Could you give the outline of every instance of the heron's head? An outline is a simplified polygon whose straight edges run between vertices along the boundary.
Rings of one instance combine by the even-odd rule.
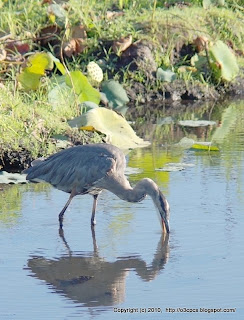
[[[159,212],[162,225],[163,231],[168,233],[170,232],[169,221],[169,217],[170,209],[169,204],[167,200],[160,190],[159,189],[158,200],[156,203],[156,207],[157,206]]]
[[[145,193],[149,195],[152,199],[159,213],[163,231],[169,233],[170,230],[169,225],[169,218],[170,208],[168,202],[163,194],[159,189],[156,183],[152,180],[148,178],[143,178],[145,179],[141,180],[141,184],[143,185]]]

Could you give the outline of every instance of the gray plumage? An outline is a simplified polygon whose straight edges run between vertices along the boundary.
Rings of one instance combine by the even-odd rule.
[[[64,213],[72,199],[76,195],[90,193],[94,198],[91,222],[93,226],[95,223],[95,214],[98,194],[104,189],[108,190],[116,195],[123,200],[131,202],[138,202],[143,200],[147,194],[152,198],[159,212],[162,219],[162,225],[169,233],[169,206],[167,200],[160,191],[157,185],[151,179],[145,178],[138,182],[133,189],[124,174],[126,164],[125,157],[122,151],[113,145],[105,144],[91,144],[81,146],[73,147],[59,152],[42,161],[35,160],[33,166],[23,171],[27,174],[27,180],[42,180],[48,182],[56,188],[65,192],[70,193],[70,197],[59,216],[60,227],[62,228],[63,222],[63,217]]]

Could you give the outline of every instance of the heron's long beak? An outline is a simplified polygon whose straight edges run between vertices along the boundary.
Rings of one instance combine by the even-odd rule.
[[[169,223],[168,219],[166,217],[166,213],[164,212],[160,212],[160,213],[162,220],[162,227],[164,232],[166,231],[168,233],[170,232]]]
[[[170,232],[169,221],[169,212],[170,208],[168,202],[165,197],[161,194],[159,199],[160,199],[159,213],[160,213],[162,225],[163,231],[168,233]]]

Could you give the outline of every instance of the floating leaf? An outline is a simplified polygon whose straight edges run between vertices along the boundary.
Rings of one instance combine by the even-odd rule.
[[[194,164],[184,163],[167,163],[163,166],[165,167],[155,169],[156,171],[171,172],[181,171],[186,169],[188,167],[194,167]]]
[[[9,173],[5,171],[0,171],[0,184],[15,184],[22,183],[20,184],[27,183],[26,177],[27,176],[22,174],[16,173]]]
[[[161,81],[170,82],[174,81],[176,79],[176,75],[175,73],[168,69],[166,70],[161,69],[163,68],[158,68],[156,74],[157,79]]]
[[[91,110],[79,117],[70,121],[69,122],[70,126],[85,127],[94,127],[96,131],[104,133],[107,137],[107,142],[111,143],[123,149],[148,146],[149,143],[138,137],[134,131],[128,123],[123,117],[112,110],[106,108],[100,107]]]
[[[129,99],[124,89],[121,84],[120,84],[116,81],[112,80],[108,80],[108,81],[103,82],[101,88],[102,92],[105,94],[107,99],[108,99],[108,103],[111,108],[116,108],[125,106],[129,101]]]
[[[216,78],[219,80],[221,79],[225,81],[230,81],[232,80],[238,75],[239,69],[236,58],[234,54],[228,46],[220,40],[219,40],[215,43],[209,48],[210,64]]]
[[[189,127],[196,127],[209,126],[216,125],[216,122],[215,121],[201,120],[181,120],[183,121],[179,121],[178,124],[182,126]]]
[[[200,150],[215,151],[219,151],[219,149],[216,145],[212,145],[212,142],[204,142],[198,141],[196,142],[192,139],[190,139],[186,137],[183,137],[178,143],[173,146],[178,147],[179,147],[183,149],[189,149]]]
[[[191,149],[199,150],[212,151],[219,151],[219,148],[216,146],[212,146],[211,142],[197,142],[192,145]]]
[[[37,89],[40,83],[40,78],[45,75],[45,70],[51,70],[53,67],[53,61],[49,55],[48,53],[42,52],[41,53],[37,53],[29,57],[28,61],[27,62],[27,67],[25,67],[17,77],[18,80],[26,90],[30,90],[30,89],[34,90]]]
[[[92,87],[87,78],[81,71],[73,71],[68,75],[66,75],[65,80],[67,85],[72,88],[74,87],[75,92],[79,97],[79,102],[81,102],[90,101],[99,104],[100,100],[100,94],[96,89]]]
[[[195,142],[194,140],[186,137],[182,138],[178,143],[174,144],[175,147],[179,147],[185,149],[189,149]]]

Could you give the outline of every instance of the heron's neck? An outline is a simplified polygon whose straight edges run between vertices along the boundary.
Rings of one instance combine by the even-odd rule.
[[[136,184],[134,188],[132,188],[128,180],[119,181],[115,181],[115,182],[112,188],[109,188],[109,191],[113,192],[116,195],[123,200],[130,202],[138,202],[144,199],[146,195],[150,195],[153,199],[158,189],[156,185],[152,180],[148,179],[142,179]]]

